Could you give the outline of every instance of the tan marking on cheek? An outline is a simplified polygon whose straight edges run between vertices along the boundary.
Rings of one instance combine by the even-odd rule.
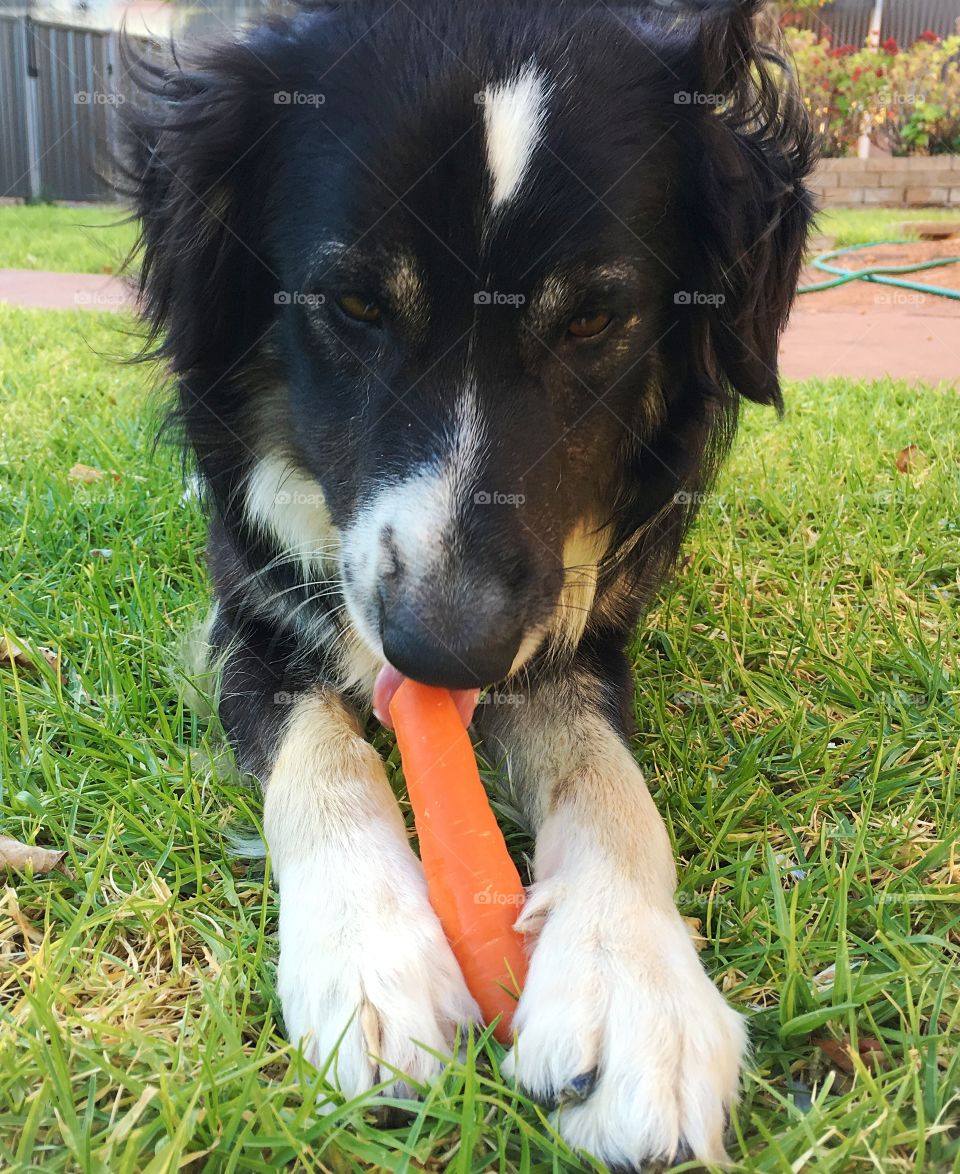
[[[564,545],[564,560],[565,576],[550,627],[567,647],[575,647],[583,635],[595,599],[599,570],[599,563],[609,546],[610,535],[609,528],[599,528],[583,521],[571,533]]]
[[[545,633],[545,629],[541,626],[525,633],[518,651],[510,668],[508,676],[513,675],[531,658],[539,646]]]

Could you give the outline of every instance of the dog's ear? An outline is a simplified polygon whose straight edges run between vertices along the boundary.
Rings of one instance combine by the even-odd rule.
[[[138,101],[124,108],[125,146],[120,162],[120,189],[130,200],[141,231],[130,262],[139,268],[140,308],[150,327],[148,346],[161,339],[155,351],[175,374],[222,371],[259,337],[269,320],[269,306],[247,296],[252,288],[271,288],[257,213],[263,207],[257,186],[268,171],[263,158],[270,148],[270,130],[277,117],[277,80],[258,56],[242,43],[226,43],[184,65],[172,54],[163,62],[126,52],[126,66],[139,93]]]
[[[789,65],[771,48],[758,44],[752,22],[763,0],[686,0],[688,29],[687,62],[697,93],[675,107],[687,132],[682,197],[690,230],[688,265],[681,288],[690,292],[686,342],[702,364],[701,374],[757,402],[782,405],[777,362],[778,342],[793,300],[813,211],[813,200],[804,182],[814,163],[813,135]]]

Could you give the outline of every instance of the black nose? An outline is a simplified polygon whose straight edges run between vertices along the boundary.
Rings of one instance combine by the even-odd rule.
[[[425,684],[449,688],[478,688],[497,682],[507,676],[519,650],[523,632],[522,621],[502,608],[495,608],[485,615],[480,607],[474,615],[438,618],[435,611],[425,615],[418,612],[415,602],[398,600],[381,608],[381,640],[385,658],[404,675]]]

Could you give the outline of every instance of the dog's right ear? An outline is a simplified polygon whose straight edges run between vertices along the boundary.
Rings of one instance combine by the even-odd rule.
[[[249,290],[278,285],[264,256],[258,212],[263,207],[260,187],[269,171],[270,132],[277,119],[277,77],[244,43],[221,44],[185,66],[172,53],[163,64],[135,54],[125,45],[125,63],[140,97],[120,111],[125,129],[125,149],[119,162],[121,191],[131,202],[142,228],[130,261],[139,267],[140,309],[149,324],[149,341],[174,374],[219,373],[236,360],[266,329],[271,307],[268,299],[250,299]]]

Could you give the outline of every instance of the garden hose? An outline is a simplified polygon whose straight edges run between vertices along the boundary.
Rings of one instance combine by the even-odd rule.
[[[926,294],[960,300],[960,290],[936,286],[899,279],[888,275],[896,273],[910,273],[960,263],[960,256],[951,257],[904,265],[880,265],[858,270],[850,270],[829,263],[835,258],[854,251],[889,245],[914,244],[913,240],[899,239],[879,241],[853,245],[823,253],[812,261],[813,268],[836,276],[832,280],[800,286],[797,293],[804,294],[835,288],[854,280],[862,280],[906,289]]]

